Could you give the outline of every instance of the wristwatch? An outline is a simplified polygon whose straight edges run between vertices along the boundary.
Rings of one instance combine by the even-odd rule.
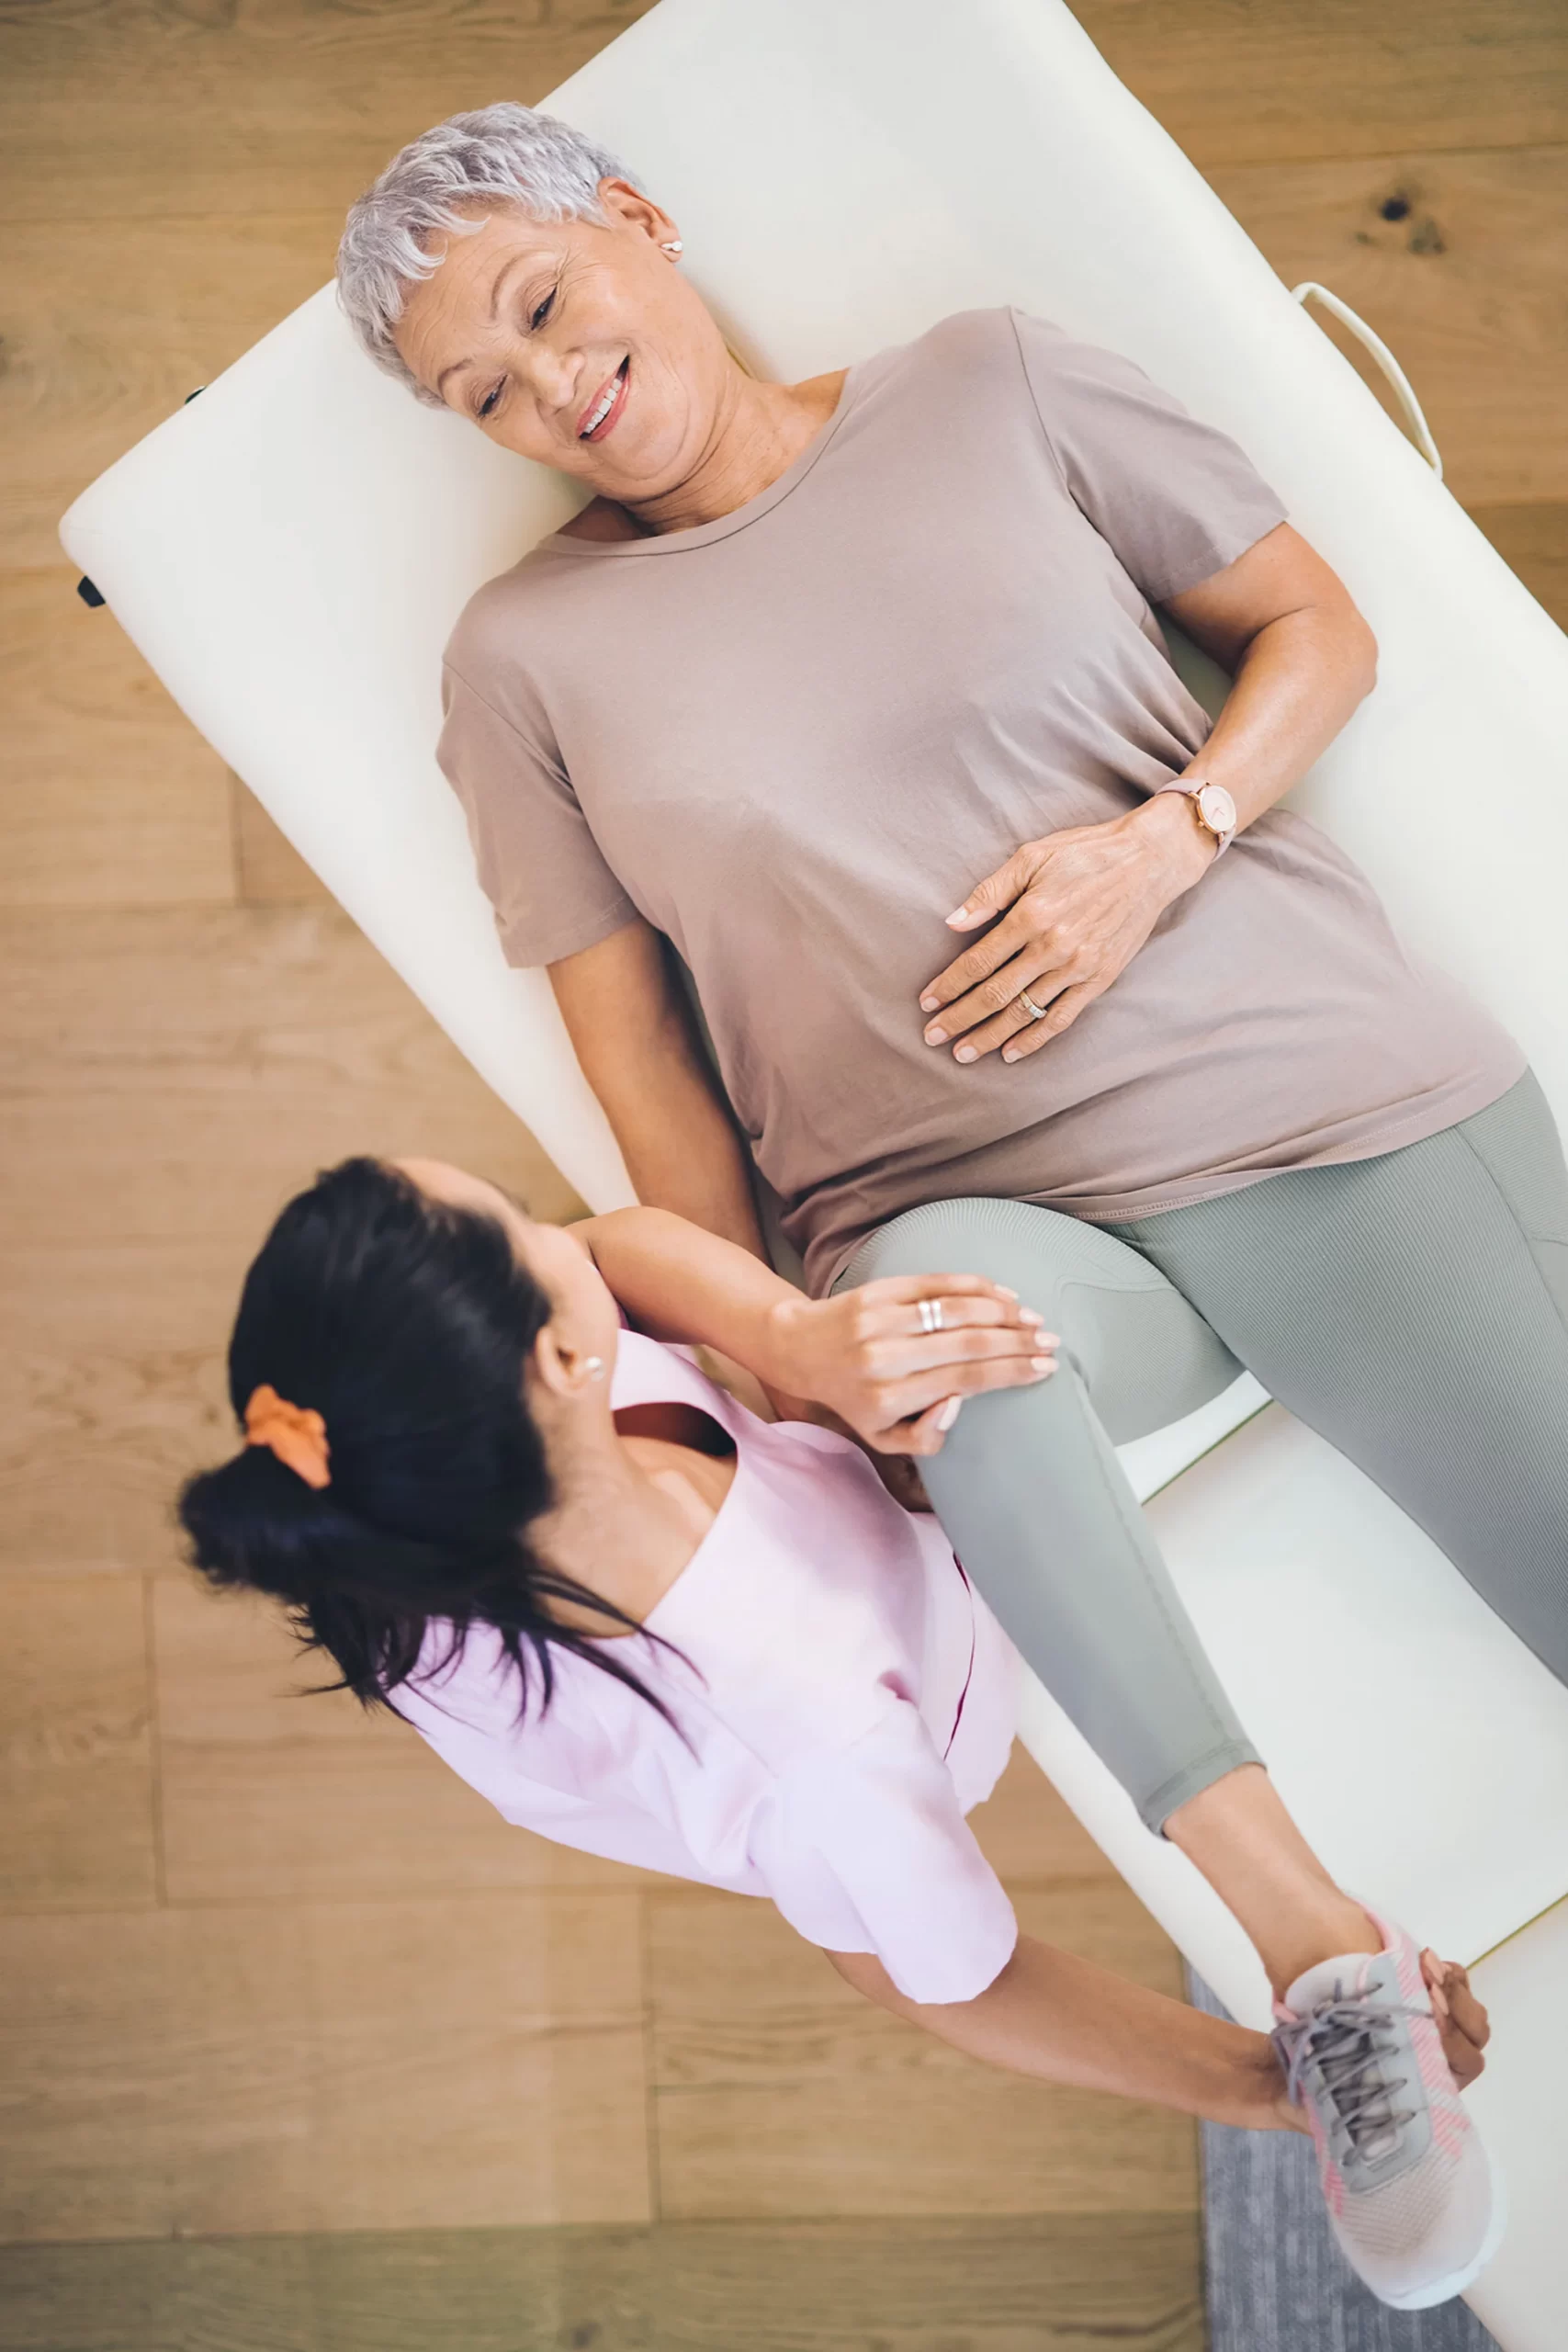
[[[1223,786],[1197,777],[1187,777],[1174,780],[1156,788],[1156,797],[1164,792],[1179,792],[1190,798],[1198,822],[1216,842],[1216,860],[1228,846],[1236,830],[1237,813],[1233,796]]]

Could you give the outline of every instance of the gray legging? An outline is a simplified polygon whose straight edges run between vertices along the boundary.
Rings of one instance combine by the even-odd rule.
[[[932,1204],[895,1219],[863,1245],[834,1287],[893,1274],[973,1271],[1013,1286],[1062,1337],[1060,1370],[1044,1384],[970,1401],[924,1477],[936,1510],[962,1560],[1011,1637],[1156,1830],[1180,1804],[1239,1763],[1258,1759],[1189,1622],[1112,1450],[1212,1398],[1247,1366],[1277,1399],[1358,1464],[1432,1537],[1485,1600],[1559,1678],[1568,1682],[1568,1169],[1540,1084],[1529,1073],[1489,1108],[1426,1140],[1366,1160],[1282,1171],[1220,1197],[1116,1227],[1091,1226],[1040,1206],[988,1198]]]

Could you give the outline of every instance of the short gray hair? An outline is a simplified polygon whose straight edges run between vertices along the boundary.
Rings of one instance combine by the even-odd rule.
[[[451,118],[421,135],[395,157],[350,209],[337,256],[337,297],[358,342],[375,362],[428,405],[444,406],[440,397],[422,385],[400,356],[392,336],[413,284],[433,277],[446,249],[429,250],[433,236],[475,234],[485,223],[464,214],[513,208],[540,220],[605,220],[597,186],[606,176],[638,183],[613,154],[566,123],[517,103],[504,101]]]

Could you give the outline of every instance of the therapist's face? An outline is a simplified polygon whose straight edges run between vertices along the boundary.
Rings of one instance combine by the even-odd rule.
[[[732,366],[716,322],[661,243],[679,234],[669,216],[622,181],[606,178],[598,187],[607,221],[539,222],[512,209],[489,215],[479,233],[453,236],[434,276],[412,288],[395,340],[415,377],[501,446],[581,479],[604,498],[636,503],[674,488],[695,470],[712,441]]]

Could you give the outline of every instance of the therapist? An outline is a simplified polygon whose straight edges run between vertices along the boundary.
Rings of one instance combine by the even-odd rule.
[[[1010,307],[961,312],[903,345],[791,384],[748,374],[683,270],[680,227],[609,153],[551,119],[503,103],[437,126],[400,154],[352,209],[339,256],[340,298],[361,344],[417,398],[585,487],[581,513],[469,600],[446,649],[440,762],[462,801],[507,958],[547,967],[580,1061],[608,1114],[639,1196],[761,1252],[751,1161],[774,1189],[815,1294],[886,1275],[970,1271],[1012,1286],[1063,1336],[1058,1378],[957,1410],[948,1435],[907,1432],[946,1532],[1006,1629],[1135,1800],[1145,1823],[1191,1851],[1285,1834],[1269,1781],[1198,1644],[1111,1449],[1214,1396],[1243,1366],[1393,1495],[1543,1661],[1568,1679],[1568,1176],[1548,1107],[1518,1046],[1452,984],[1404,952],[1368,882],[1321,831],[1276,808],[1372,690],[1376,648],[1351,599],[1236,445],[1120,357]],[[1280,1673],[1309,1683],[1342,1741],[1335,1679],[1353,1623],[1280,1625]],[[1168,660],[1156,606],[1235,675],[1213,727]],[[728,1102],[716,1091],[666,942],[694,975]],[[768,269],[788,266],[788,190]]]

